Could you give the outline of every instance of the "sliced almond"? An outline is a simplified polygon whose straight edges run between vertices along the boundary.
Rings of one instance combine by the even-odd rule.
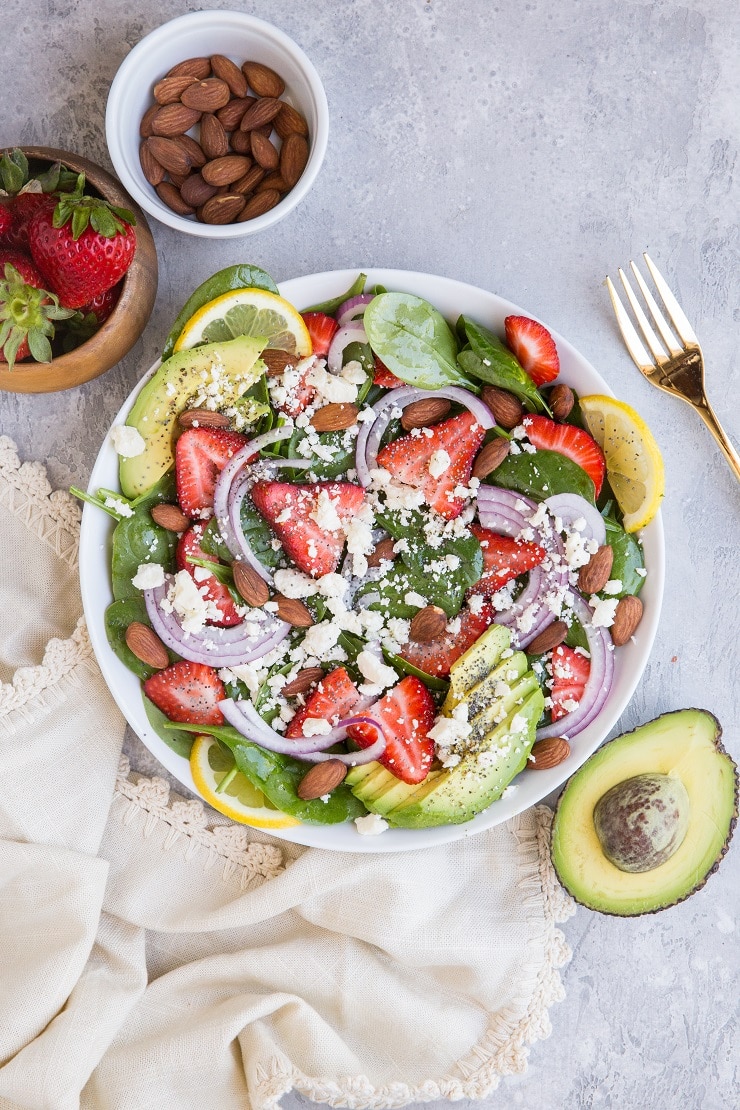
[[[179,102],[161,107],[152,119],[151,124],[152,131],[155,136],[172,137],[182,135],[199,121],[201,113],[185,106]]]
[[[193,57],[195,58],[186,59],[172,67],[167,73],[166,77],[188,76],[200,81],[208,77],[211,72],[211,66],[209,58],[203,57]]]
[[[163,181],[155,186],[159,198],[173,211],[179,215],[185,216],[193,214],[195,210],[194,206],[188,204],[182,197],[180,191],[174,183]]]
[[[252,607],[262,607],[269,599],[269,589],[267,584],[254,568],[243,562],[237,561],[233,565],[234,582],[237,590],[243,599]]]
[[[233,192],[221,195],[214,196],[204,204],[199,211],[203,222],[214,224],[225,224],[230,223],[239,218],[244,206],[244,197]]]
[[[200,112],[212,113],[225,106],[231,98],[231,94],[228,85],[223,81],[215,77],[210,77],[204,80],[193,83],[184,90],[181,96],[181,104]]]
[[[185,88],[197,79],[191,75],[184,75],[165,77],[154,86],[153,93],[154,97],[158,104],[165,105],[177,102]]]
[[[204,181],[201,174],[199,173],[192,173],[186,178],[181,187],[181,196],[184,201],[196,208],[200,207],[216,193],[216,187],[211,185]]]
[[[543,770],[552,768],[563,762],[570,754],[570,746],[568,741],[561,737],[552,737],[536,741],[533,746],[528,766],[536,770]]]
[[[481,480],[486,478],[502,463],[509,453],[509,441],[503,438],[496,438],[483,446],[476,458],[470,475]]]
[[[242,71],[250,86],[259,97],[279,98],[285,90],[285,84],[282,78],[273,70],[261,63],[247,61],[242,64]]]
[[[231,425],[231,419],[225,414],[220,412],[202,408],[185,409],[178,415],[178,423],[183,428],[189,428],[194,426],[198,426],[216,428],[229,428]]]
[[[643,603],[637,596],[627,595],[620,600],[616,608],[614,621],[610,629],[612,641],[615,646],[622,646],[628,642],[637,628],[643,616]]]
[[[308,137],[309,132],[307,123],[303,115],[291,105],[284,101],[275,120],[275,129],[280,137],[285,140],[289,134],[296,133]]]
[[[595,594],[601,591],[609,580],[613,563],[613,551],[610,545],[602,545],[591,557],[588,563],[580,568],[578,576],[578,587],[582,594]]]
[[[481,398],[491,412],[498,425],[508,430],[518,425],[524,417],[524,408],[518,398],[510,392],[491,385],[485,385],[481,392]]]
[[[396,553],[394,549],[394,539],[389,536],[379,541],[375,548],[367,557],[367,562],[369,567],[378,567],[382,561],[386,560],[393,561],[396,557]]]
[[[433,642],[438,639],[446,632],[447,617],[443,609],[434,605],[429,605],[417,612],[411,621],[409,635],[411,641],[419,643]]]
[[[259,127],[271,122],[281,109],[283,102],[275,98],[265,97],[259,99],[247,109],[240,122],[240,130],[247,131]]]
[[[357,405],[350,403],[330,403],[317,410],[310,419],[310,424],[319,432],[328,432],[344,430],[352,426],[356,423],[359,410]]]
[[[169,656],[165,646],[153,630],[147,625],[141,622],[133,621],[128,626],[125,633],[125,640],[129,649],[140,661],[157,670],[161,670],[169,666]]]
[[[278,191],[273,189],[253,195],[241,211],[237,218],[239,222],[255,218],[267,212],[280,201],[281,195]]]
[[[566,623],[562,621],[554,621],[526,647],[527,654],[533,655],[537,655],[553,649],[565,641],[568,633],[568,627]]]
[[[295,627],[305,628],[310,627],[315,623],[310,611],[300,599],[288,598],[279,593],[274,595],[273,600],[278,604],[277,614],[279,618]]]
[[[309,149],[307,139],[300,134],[292,133],[284,140],[280,153],[280,173],[290,189],[297,183],[303,172],[309,158]]]
[[[324,676],[324,670],[320,667],[311,667],[300,670],[295,678],[285,685],[280,692],[284,697],[292,697],[307,692],[313,685],[321,680]]]
[[[548,396],[548,402],[554,418],[559,421],[564,421],[570,414],[574,406],[575,398],[572,390],[565,383],[560,383],[552,388]]]
[[[339,759],[329,759],[316,764],[307,772],[298,784],[296,791],[299,798],[308,801],[323,797],[342,783],[348,772],[348,767]]]
[[[153,157],[170,173],[181,175],[187,175],[192,167],[192,161],[181,145],[170,138],[158,136],[152,136],[145,141]]]
[[[284,350],[274,349],[265,349],[260,356],[266,367],[268,376],[275,376],[283,373],[289,368],[295,366],[298,360],[296,355]]]
[[[423,398],[405,407],[401,420],[401,425],[407,432],[415,428],[420,428],[433,425],[446,417],[450,411],[451,403],[443,398]]]
[[[211,68],[213,75],[226,83],[233,97],[242,98],[247,95],[247,80],[241,69],[229,58],[220,54],[215,54],[210,57]]]
[[[213,113],[207,113],[202,116],[200,127],[200,144],[207,160],[211,160],[223,157],[229,153],[229,142],[226,131],[219,119]]]
[[[191,522],[187,516],[183,513],[177,505],[168,503],[161,503],[153,506],[150,512],[152,519],[161,527],[169,531],[180,533],[185,532],[190,526]]]
[[[280,159],[279,153],[270,140],[259,131],[255,129],[250,132],[251,140],[251,150],[256,162],[266,170],[270,171],[275,170],[279,163]]]
[[[148,144],[144,141],[140,147],[140,161],[143,173],[148,182],[155,187],[161,183],[164,179],[166,171],[154,157]]]

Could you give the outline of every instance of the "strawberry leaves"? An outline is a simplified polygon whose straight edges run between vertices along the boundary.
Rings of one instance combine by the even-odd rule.
[[[73,310],[60,307],[58,298],[46,290],[27,283],[13,265],[7,263],[4,268],[4,276],[0,283],[0,349],[3,359],[10,369],[30,353],[36,361],[48,363],[52,358],[51,340],[55,333],[55,321],[67,319],[73,314]]]
[[[71,221],[72,238],[77,241],[89,226],[99,235],[108,239],[113,238],[118,234],[126,234],[127,226],[134,226],[136,222],[135,216],[129,210],[113,205],[99,198],[85,195],[85,175],[81,173],[77,178],[76,187],[72,191],[59,194],[59,200],[53,215],[52,222],[54,229],[60,229]]]

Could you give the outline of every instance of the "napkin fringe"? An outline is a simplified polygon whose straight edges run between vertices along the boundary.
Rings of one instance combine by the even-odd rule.
[[[42,662],[38,665],[19,668],[14,674],[11,683],[0,683],[0,733],[13,734],[20,728],[32,724],[43,714],[55,706],[63,703],[69,695],[68,687],[81,688],[85,680],[85,671],[95,673],[95,663],[84,617],[80,617],[71,636],[66,639],[52,638],[46,645]]]

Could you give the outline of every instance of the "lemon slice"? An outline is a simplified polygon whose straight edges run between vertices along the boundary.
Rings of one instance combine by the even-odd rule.
[[[211,806],[235,821],[259,828],[270,829],[282,829],[301,824],[296,818],[285,814],[273,806],[259,789],[253,786],[242,773],[237,772],[223,792],[218,794],[215,789],[234,766],[234,759],[212,736],[200,735],[195,738],[190,755],[190,767],[196,787],[204,798]]]
[[[308,331],[300,314],[290,303],[280,296],[259,288],[244,288],[227,292],[205,304],[188,320],[174,346],[174,351],[189,349],[202,342],[221,342],[244,336],[265,339],[265,347],[284,350],[303,358],[312,353],[312,342]]]
[[[648,426],[632,407],[611,397],[600,395],[580,397],[580,405],[586,427],[604,452],[609,482],[624,516],[623,524],[626,531],[634,532],[648,524],[657,513],[664,494],[664,464],[659,448]]]

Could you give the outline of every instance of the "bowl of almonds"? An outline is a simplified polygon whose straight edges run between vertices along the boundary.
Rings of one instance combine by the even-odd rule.
[[[320,77],[303,51],[281,30],[260,19],[233,11],[197,11],[163,24],[140,41],[123,61],[112,83],[106,109],[106,135],[111,159],[122,182],[145,211],[175,229],[207,238],[237,238],[268,228],[286,216],[306,196],[321,168],[328,138],[328,106]]]

